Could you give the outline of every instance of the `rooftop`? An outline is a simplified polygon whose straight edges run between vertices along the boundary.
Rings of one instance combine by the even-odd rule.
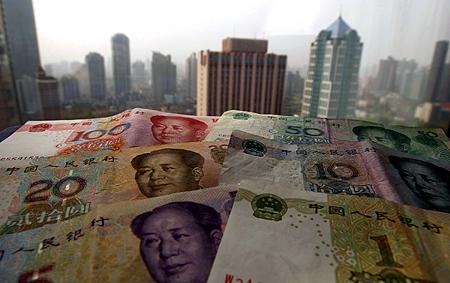
[[[337,20],[332,23],[326,30],[329,31],[333,32],[332,33],[331,37],[334,38],[339,38],[344,37],[347,31],[351,30],[350,26],[343,20],[341,16],[339,16]]]

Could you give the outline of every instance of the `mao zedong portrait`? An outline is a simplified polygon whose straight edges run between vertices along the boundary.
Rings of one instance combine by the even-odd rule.
[[[135,217],[132,222],[131,227],[132,231],[140,240],[140,254],[152,278],[159,283],[203,283],[207,281],[222,235],[220,214],[215,209],[202,204],[191,202],[172,202],[156,208],[152,211],[146,212]]]
[[[370,140],[371,141],[385,146],[391,148],[404,152],[409,152],[410,149],[411,139],[407,136],[399,132],[388,129],[382,127],[374,126],[358,126],[353,128],[353,131],[357,136],[358,141]]]
[[[204,174],[203,171],[204,158],[198,153],[188,150],[167,148],[139,155],[132,159],[131,164],[136,171],[135,175],[135,179],[141,193],[147,197],[156,197],[174,193],[201,189],[199,183]]]
[[[450,171],[430,163],[415,159],[390,156],[389,159],[391,163],[397,170],[402,179],[414,195],[427,205],[424,208],[436,210],[444,212],[450,212]]]
[[[156,115],[151,118],[152,126],[151,128],[153,136],[156,140],[162,144],[189,142],[202,141],[207,133],[208,125],[201,121],[192,118],[177,116],[170,116]]]

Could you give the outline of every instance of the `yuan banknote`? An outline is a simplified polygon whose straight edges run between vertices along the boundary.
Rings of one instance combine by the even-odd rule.
[[[361,141],[368,140],[403,152],[435,159],[450,161],[450,152],[448,139],[442,129],[433,129],[398,126],[386,126],[371,122],[355,120],[298,117],[290,116],[264,115],[232,110],[223,114],[214,128],[207,136],[205,140],[229,140],[232,130],[240,130],[288,144],[307,144],[330,143],[339,143],[343,141]]]
[[[327,282],[352,282],[365,283],[394,282],[441,283],[449,282],[450,274],[450,214],[420,209],[415,207],[396,204],[385,200],[352,196],[305,192],[263,185],[254,180],[241,183],[227,225],[227,229],[220,246],[208,282],[212,283],[219,282],[233,283],[250,282],[256,283]]]
[[[272,184],[276,187],[335,194],[344,194],[383,198],[395,202],[443,212],[450,212],[450,163],[416,156],[391,149],[368,141],[333,144],[299,145],[283,144],[254,135],[239,131],[233,131],[219,181],[220,184],[239,184],[241,180],[250,178]]]
[[[216,187],[198,191],[179,193],[164,197],[122,202],[107,205],[101,204],[85,215],[68,221],[14,234],[0,236],[0,282],[159,282],[191,282],[202,283],[206,282],[232,206],[236,188],[228,187]]]
[[[193,142],[130,148],[116,151],[100,151],[89,154],[75,154],[39,159],[39,162],[22,167],[0,168],[0,234],[19,232],[70,219],[87,213],[101,203],[114,203],[120,201],[152,198],[179,192],[198,190],[218,185],[218,179],[221,167],[226,150],[226,145],[222,142]]]
[[[217,117],[206,117],[175,114],[137,108],[120,113],[112,117],[75,120],[40,121],[30,121],[26,123],[7,139],[0,143],[0,161],[36,159],[36,158],[76,153],[84,151],[93,152],[104,149],[113,150],[139,146],[202,141],[211,129],[213,125],[218,119]]]

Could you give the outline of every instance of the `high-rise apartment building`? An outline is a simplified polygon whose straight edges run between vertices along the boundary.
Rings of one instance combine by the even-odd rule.
[[[17,98],[15,94],[14,84],[12,75],[11,70],[8,46],[7,40],[7,36],[5,31],[5,27],[3,9],[3,4],[0,0],[0,131],[7,127],[21,124]]]
[[[58,81],[54,77],[46,75],[44,69],[40,66],[37,79],[39,90],[43,111],[43,119],[48,120],[53,120],[62,119],[62,114],[60,101],[59,96]]]
[[[106,84],[105,65],[103,56],[98,53],[92,52],[85,56],[85,59],[89,76],[90,94],[90,98],[101,101],[106,98]]]
[[[299,95],[301,96],[303,93],[304,84],[304,80],[301,76],[298,70],[294,73],[295,72],[290,71],[288,71],[286,77],[285,93],[285,97],[291,97]]]
[[[268,40],[258,40],[234,38],[225,38],[222,43],[222,52],[210,51],[200,51],[198,61],[197,94],[197,115],[220,115],[225,111],[233,109],[270,114],[281,114],[281,109],[287,60],[287,56],[267,53]]]
[[[444,78],[447,53],[449,46],[449,41],[438,41],[436,43],[433,57],[428,77],[425,96],[425,102],[438,102],[445,99],[446,95],[442,94],[443,87],[442,83],[446,79]]]
[[[443,79],[441,83],[441,97],[440,99],[442,103],[450,103],[450,63],[448,63],[447,65],[446,63],[443,73]]]
[[[132,64],[132,77],[133,85],[138,89],[143,86],[149,85],[148,84],[148,75],[145,67],[145,63],[139,60]]]
[[[63,100],[65,103],[70,102],[77,101],[80,97],[80,87],[78,79],[75,76],[71,75],[66,75],[60,78],[61,85],[61,88],[63,96]]]
[[[383,92],[395,92],[396,90],[396,85],[397,71],[398,61],[393,58],[394,57],[389,56],[386,60],[380,60],[377,78],[377,90]]]
[[[153,52],[152,61],[152,84],[151,88],[152,90],[152,94],[156,101],[160,102],[164,102],[164,95],[175,95],[176,91],[176,65],[171,62],[171,55],[164,55],[158,52]]]
[[[404,91],[407,82],[411,77],[417,70],[418,64],[415,60],[411,59],[411,60],[402,59],[402,60],[397,61],[397,68],[396,75],[395,88],[396,92],[400,93],[401,94],[402,92],[402,88]]]
[[[127,36],[123,34],[115,34],[112,38],[112,47],[113,71],[114,83],[115,95],[129,92],[131,88],[131,80],[130,51],[129,40]]]
[[[196,99],[197,93],[197,58],[195,53],[193,53],[187,58],[186,63],[186,77],[187,95],[193,99]]]
[[[356,31],[349,26],[340,16],[336,21],[331,24],[327,29],[321,31],[316,39],[311,45],[310,60],[304,91],[301,116],[340,118],[349,118],[354,116],[355,107],[355,103],[358,87],[358,76],[363,45]]]
[[[12,72],[16,87],[16,94],[18,95],[19,107],[24,119],[24,120],[37,119],[42,119],[42,108],[36,80],[40,64],[40,59],[34,15],[32,0],[3,0],[4,16],[6,27],[6,33],[8,41],[11,63]]]

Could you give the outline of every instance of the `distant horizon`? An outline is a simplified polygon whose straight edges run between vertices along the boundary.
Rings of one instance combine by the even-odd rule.
[[[380,60],[391,56],[397,59],[413,59],[421,66],[426,66],[431,63],[435,42],[441,40],[450,40],[450,18],[445,14],[450,8],[450,1],[442,0],[421,1],[417,0],[401,0],[397,1],[383,0],[366,1],[362,3],[358,0],[320,0],[316,1],[282,0],[276,2],[251,0],[247,1],[230,0],[226,5],[221,5],[219,14],[216,6],[205,0],[152,2],[143,0],[34,0],[34,6],[41,61],[42,65],[57,64],[63,61],[71,62],[75,61],[84,62],[84,56],[90,52],[97,52],[104,56],[106,65],[110,65],[111,51],[111,37],[117,33],[124,33],[130,38],[131,61],[151,59],[151,51],[158,51],[164,54],[170,54],[174,63],[183,67],[187,58],[193,52],[197,53],[202,50],[221,50],[222,39],[227,37],[260,38],[269,39],[269,52],[287,55],[289,68],[299,68],[308,64],[310,42],[301,42],[301,38],[315,38],[321,30],[325,29],[341,15],[350,27],[356,30],[364,45],[360,70],[370,68]],[[282,43],[286,39],[294,37],[300,38],[295,42]]]

